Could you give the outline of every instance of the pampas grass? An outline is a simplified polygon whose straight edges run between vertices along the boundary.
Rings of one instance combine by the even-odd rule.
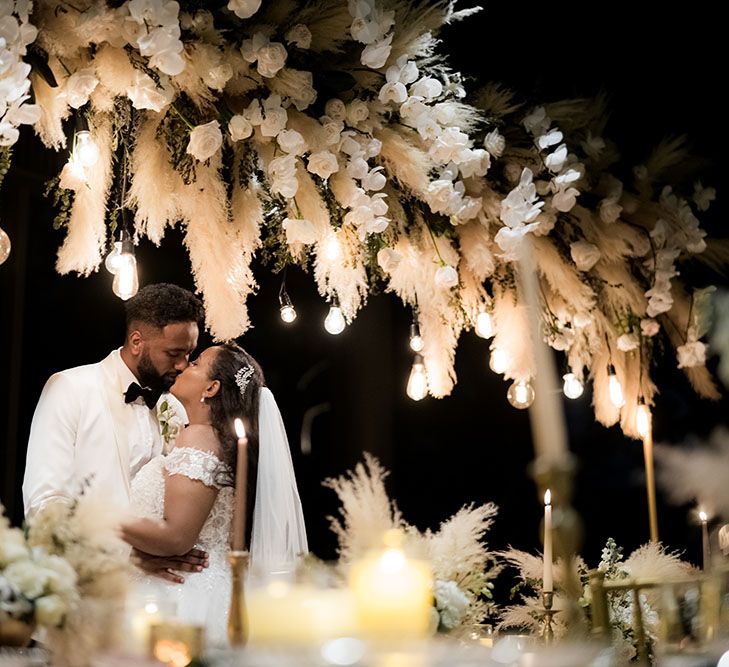
[[[396,130],[387,128],[382,128],[375,132],[375,137],[382,141],[381,157],[388,173],[416,195],[422,196],[426,190],[430,180],[428,175],[433,166],[432,161],[428,153],[415,146],[419,141],[418,134],[407,128],[401,127]]]

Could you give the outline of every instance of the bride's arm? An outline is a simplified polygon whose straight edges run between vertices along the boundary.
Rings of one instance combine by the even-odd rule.
[[[137,549],[155,556],[172,556],[186,553],[195,545],[204,524],[211,511],[219,489],[182,474],[169,474],[165,472],[165,491],[164,514],[162,520],[144,518],[132,521],[122,525],[121,530],[123,539]]]

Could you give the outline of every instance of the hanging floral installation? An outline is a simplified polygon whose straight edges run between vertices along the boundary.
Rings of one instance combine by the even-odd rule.
[[[636,436],[635,415],[640,402],[651,404],[656,389],[648,372],[659,337],[669,340],[696,391],[713,399],[719,394],[704,364],[706,353],[690,289],[678,282],[679,263],[691,257],[717,262],[696,215],[707,209],[715,192],[698,184],[689,193],[667,185],[670,172],[686,155],[680,141],[664,143],[626,180],[618,179],[617,150],[603,135],[605,115],[601,100],[528,107],[495,85],[467,95],[460,74],[451,70],[438,48],[437,32],[444,24],[467,18],[478,9],[456,11],[453,2],[413,3],[402,0],[230,1],[226,4],[154,0],[49,2],[1,1],[0,12],[0,166],[7,163],[21,123],[30,123],[46,146],[69,153],[69,161],[49,188],[59,206],[56,224],[66,230],[56,270],[86,276],[98,269],[110,246],[114,257],[133,256],[133,243],[145,236],[158,245],[168,227],[181,226],[211,333],[220,340],[241,336],[250,324],[245,301],[258,285],[250,264],[257,254],[276,272],[291,264],[309,270],[320,292],[350,324],[373,289],[391,291],[416,313],[427,392],[438,398],[450,394],[456,381],[454,362],[460,334],[472,328],[491,340],[492,366],[515,384],[514,404],[526,408],[535,371],[523,302],[517,291],[514,261],[520,244],[530,244],[541,286],[545,340],[566,357],[565,394],[575,398],[591,378],[596,419]],[[136,290],[132,278],[114,289],[123,298]]]

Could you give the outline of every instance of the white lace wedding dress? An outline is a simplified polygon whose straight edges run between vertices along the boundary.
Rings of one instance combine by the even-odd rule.
[[[208,645],[222,645],[226,643],[228,610],[230,598],[230,569],[227,561],[234,502],[234,490],[231,485],[232,475],[229,467],[212,453],[187,447],[177,447],[166,456],[158,456],[147,463],[133,479],[131,487],[131,509],[137,516],[161,519],[164,513],[165,471],[171,475],[182,475],[220,490],[196,544],[209,554],[209,567],[198,573],[184,573],[185,584],[176,584],[146,575],[136,567],[132,576],[136,592],[141,596],[152,595],[176,608],[176,617],[185,622],[204,626]]]

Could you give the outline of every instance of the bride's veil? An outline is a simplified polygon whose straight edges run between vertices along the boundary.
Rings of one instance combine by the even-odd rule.
[[[304,519],[287,438],[280,412],[272,393],[267,387],[261,387],[259,401],[259,454],[256,496],[254,509],[250,550],[252,571],[262,575],[275,572],[289,571],[294,568],[298,557],[306,553],[308,549]]]

